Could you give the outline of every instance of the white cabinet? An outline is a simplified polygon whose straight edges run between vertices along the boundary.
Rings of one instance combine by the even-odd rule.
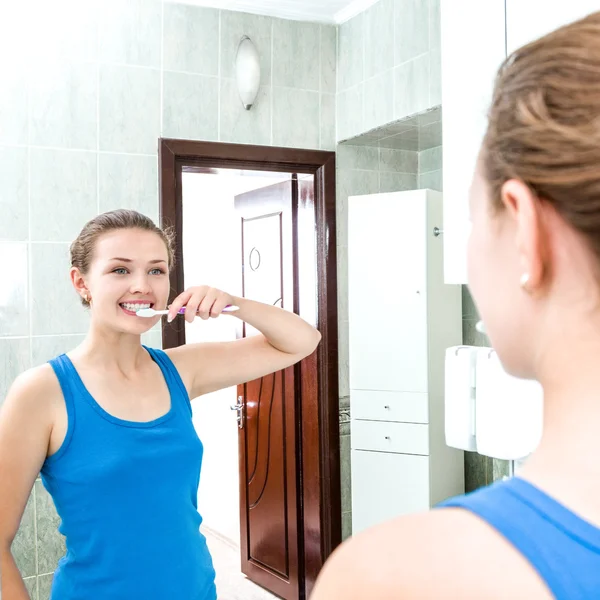
[[[555,3],[542,0],[441,0],[441,70],[443,117],[442,123],[443,143],[444,235],[444,278],[447,283],[467,283],[466,249],[470,228],[468,202],[469,189],[482,139],[486,128],[486,117],[492,96],[494,79],[501,62],[517,48],[561,26],[600,9],[600,0],[570,0]]]
[[[463,453],[446,446],[444,436],[444,360],[445,348],[462,343],[460,286],[443,284],[443,238],[434,234],[435,227],[442,229],[442,194],[427,189],[405,192],[350,197],[348,203],[349,351],[352,461],[352,504],[354,533],[389,518],[428,508],[445,498],[462,492],[464,487]]]
[[[591,13],[600,10],[600,0],[569,0],[565,2],[550,3],[545,0],[506,0],[506,27],[507,53],[511,54],[514,50],[554,30],[561,26],[584,17]]]
[[[441,52],[443,164],[444,216],[444,278],[447,283],[467,283],[466,248],[470,226],[468,200],[469,189],[486,126],[486,116],[492,95],[494,78],[500,65],[505,58],[505,0],[441,0]]]

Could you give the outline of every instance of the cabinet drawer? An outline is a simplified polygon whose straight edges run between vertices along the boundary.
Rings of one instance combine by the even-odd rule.
[[[422,455],[429,455],[428,432],[428,425],[422,424],[355,420],[351,421],[351,441],[352,449]]]
[[[353,418],[377,421],[392,421],[410,423],[428,423],[428,394],[417,392],[402,392],[371,390],[350,390],[351,413]]]

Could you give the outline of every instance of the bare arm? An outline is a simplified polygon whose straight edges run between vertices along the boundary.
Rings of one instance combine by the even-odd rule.
[[[52,390],[48,389],[49,374],[46,366],[25,373],[16,380],[0,410],[0,505],[0,597],[6,600],[29,600],[29,596],[11,552],[11,546],[16,534],[29,496],[36,478],[46,457],[52,426],[50,403],[46,401]]]
[[[249,381],[280,370],[297,363],[315,350],[321,338],[320,332],[295,314],[277,307],[241,298],[233,298],[234,303],[241,309],[231,314],[258,329],[262,334],[230,342],[189,344],[168,351],[191,390],[190,397],[196,397],[203,394]],[[229,315],[218,318],[231,318]]]

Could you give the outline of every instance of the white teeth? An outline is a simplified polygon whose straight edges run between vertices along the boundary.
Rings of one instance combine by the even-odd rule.
[[[125,308],[127,310],[132,312],[136,312],[142,309],[146,309],[151,307],[150,303],[145,304],[137,303],[136,304],[122,303],[121,306]]]

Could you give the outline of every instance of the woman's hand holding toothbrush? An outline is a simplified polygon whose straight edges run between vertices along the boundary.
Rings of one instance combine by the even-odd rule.
[[[223,312],[231,312],[233,308],[234,299],[231,295],[218,289],[207,286],[196,286],[189,288],[177,296],[169,307],[167,321],[170,322],[175,318],[177,314],[181,314],[181,309],[185,308],[185,320],[190,323],[197,317],[205,320],[209,318],[216,318]]]

